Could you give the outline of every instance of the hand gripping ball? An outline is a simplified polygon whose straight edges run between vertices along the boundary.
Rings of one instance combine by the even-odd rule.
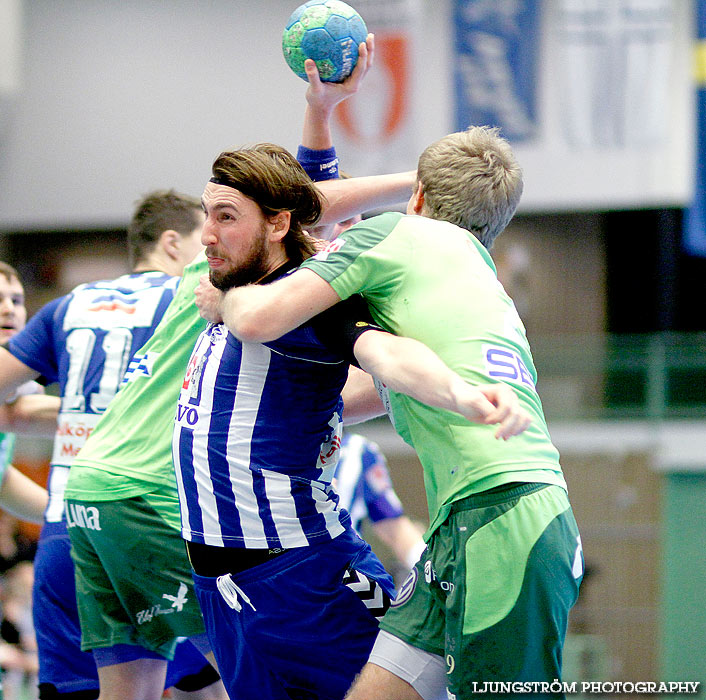
[[[321,80],[329,82],[340,82],[350,75],[358,59],[358,45],[365,40],[368,32],[363,19],[354,8],[340,0],[309,0],[294,11],[290,17],[283,32],[282,47],[285,60],[292,70],[302,79],[307,80],[303,64],[308,57],[316,62]]]

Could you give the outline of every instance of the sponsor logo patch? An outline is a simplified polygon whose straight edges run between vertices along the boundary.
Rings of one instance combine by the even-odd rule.
[[[391,604],[392,607],[399,607],[409,601],[416,587],[418,579],[418,572],[415,566],[411,571],[399,589],[396,597]]]
[[[165,594],[161,597],[171,602],[171,606],[163,608],[161,604],[157,604],[136,613],[137,624],[140,625],[148,623],[157,616],[181,612],[188,601],[187,593],[189,588],[181,581],[178,591],[176,595]]]
[[[136,310],[135,306],[117,301],[113,300],[114,301],[106,301],[95,304],[86,310],[90,312],[100,312],[105,311],[114,312],[118,311],[129,315],[134,314]]]
[[[68,503],[66,510],[66,514],[67,528],[78,527],[97,531],[101,531],[100,520],[100,516],[98,508],[94,506],[87,506],[79,504]]]
[[[328,258],[329,254],[339,251],[345,243],[345,239],[337,238],[330,242],[325,248],[314,255],[312,259],[316,260],[324,261]]]
[[[490,377],[524,384],[534,389],[535,387],[533,376],[521,358],[518,353],[502,347],[487,345],[483,347],[483,353],[487,372]]]
[[[378,582],[353,569],[349,569],[344,576],[343,583],[355,593],[373,616],[377,619],[381,619],[390,606],[390,599]]]
[[[172,608],[176,608],[177,612],[181,612],[185,604],[188,600],[187,596],[188,588],[183,582],[180,585],[177,595],[175,596],[168,594],[163,594],[162,597],[167,600],[172,602]]]

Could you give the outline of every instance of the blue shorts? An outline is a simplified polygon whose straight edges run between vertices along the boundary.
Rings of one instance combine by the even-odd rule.
[[[39,660],[39,684],[53,684],[58,692],[65,693],[98,688],[98,677],[92,653],[80,651],[80,628],[77,609],[73,563],[70,556],[70,542],[64,523],[46,523],[42,530],[34,562],[33,613]]]
[[[95,689],[96,695],[99,686],[96,664],[92,653],[80,650],[81,634],[77,607],[73,564],[70,554],[70,541],[64,523],[44,523],[34,562],[33,613],[39,660],[39,684],[53,685],[60,694]],[[173,686],[186,676],[191,676],[199,672],[209,662],[189,641],[178,645],[174,660],[169,665],[165,687]],[[135,658],[151,655],[143,650]],[[116,658],[117,663],[128,658]]]
[[[238,573],[215,578],[194,575],[195,591],[204,616],[207,631],[227,692],[240,700],[290,700],[295,697],[341,700],[367,660],[378,631],[378,619],[394,592],[392,580],[368,545],[350,529],[332,541],[290,550],[267,562]]]

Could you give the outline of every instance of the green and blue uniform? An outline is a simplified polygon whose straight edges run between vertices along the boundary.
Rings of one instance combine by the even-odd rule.
[[[178,497],[171,455],[171,437],[177,399],[191,351],[205,324],[194,304],[194,291],[201,276],[209,271],[205,257],[202,253],[186,269],[175,296],[151,338],[131,360],[124,383],[73,462],[66,487],[67,522],[73,550],[84,649],[109,647],[119,644],[137,644],[169,658],[178,637],[202,635],[205,631],[197,602],[193,595],[190,568],[179,532],[180,522]],[[135,536],[120,546],[120,524],[129,523]],[[97,515],[100,527],[91,527],[92,519],[80,514]],[[173,607],[164,596],[178,596],[179,605]],[[124,567],[125,553],[129,548],[131,567]]]
[[[425,538],[429,547],[380,626],[415,646],[447,657],[449,693],[467,698],[468,679],[550,681],[560,677],[561,651],[569,608],[574,604],[582,569],[579,534],[569,504],[557,450],[552,444],[536,389],[537,377],[523,324],[499,281],[490,255],[474,236],[453,224],[424,217],[387,213],[357,224],[301,266],[325,279],[343,300],[356,292],[366,299],[375,322],[391,332],[419,340],[435,351],[448,366],[473,385],[501,382],[511,384],[533,421],[527,430],[507,441],[495,439],[495,426],[471,423],[456,413],[428,406],[377,384],[395,429],[417,452],[423,467],[430,522]],[[518,649],[517,637],[507,622],[524,617],[529,644]],[[426,620],[420,628],[414,620]]]

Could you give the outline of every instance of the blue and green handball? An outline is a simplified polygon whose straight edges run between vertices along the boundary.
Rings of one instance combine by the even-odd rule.
[[[309,0],[294,11],[290,17],[283,32],[282,47],[285,60],[292,70],[302,79],[307,80],[304,63],[308,57],[316,62],[321,80],[329,82],[341,82],[351,73],[357,62],[359,44],[365,41],[368,32],[363,19],[354,8],[340,0]]]

